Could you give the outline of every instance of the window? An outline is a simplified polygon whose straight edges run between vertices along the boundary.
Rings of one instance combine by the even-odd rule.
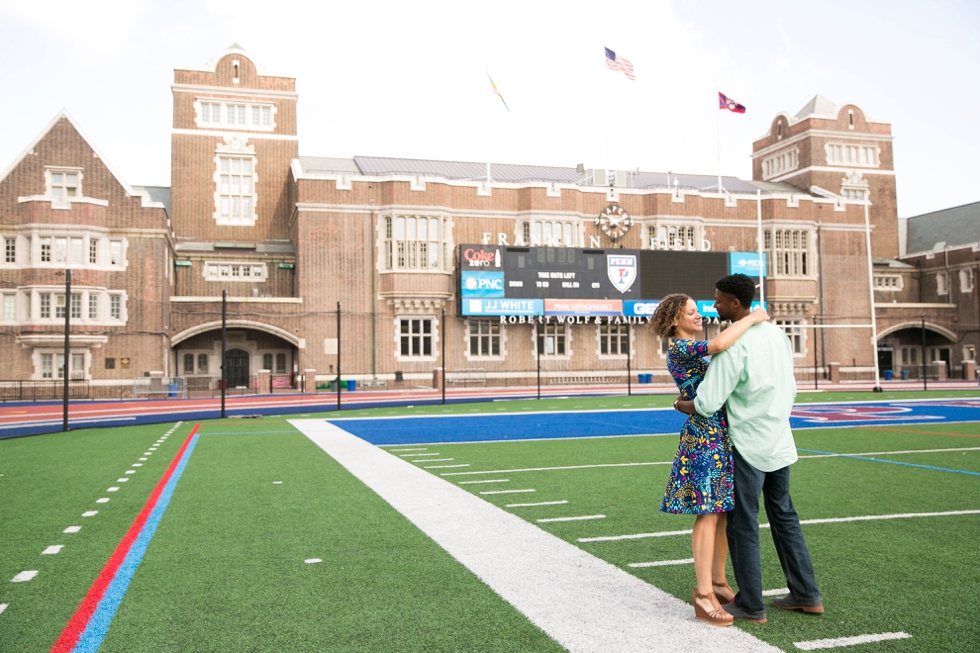
[[[236,222],[254,222],[253,161],[252,157],[235,157],[221,156],[219,160],[219,215],[221,220]]]
[[[89,243],[89,253],[88,255],[90,264],[95,265],[98,263],[98,247],[99,241],[95,238],[90,238]]]
[[[831,143],[826,145],[827,162],[832,163],[845,164],[851,166],[877,167],[878,163],[877,158],[877,147],[873,146],[866,146],[835,144]]]
[[[412,357],[432,356],[432,344],[433,320],[427,318],[399,319],[399,329],[400,351],[401,356]]]
[[[271,371],[273,368],[273,354],[269,353],[265,353],[263,356],[263,362],[262,369]]]
[[[88,298],[88,319],[90,320],[97,321],[99,317],[99,296],[94,293],[89,293]]]
[[[65,315],[66,305],[66,300],[65,295],[61,294],[62,295],[55,295],[55,319],[64,319]]]
[[[903,279],[901,275],[874,275],[874,286],[876,290],[883,291],[897,291],[903,289]]]
[[[65,359],[63,354],[41,353],[41,375],[42,379],[50,379],[55,378],[60,379],[64,379],[64,365]],[[82,356],[82,364],[84,360],[83,355],[74,355],[77,356]],[[55,370],[55,364],[57,367],[56,372]]]
[[[650,249],[687,250],[696,250],[698,240],[696,227],[692,226],[666,225],[648,226],[647,233],[647,244]]]
[[[856,200],[863,201],[865,198],[866,191],[858,189],[846,189],[846,188],[842,190],[842,196],[846,199]]]
[[[790,341],[793,353],[801,355],[804,353],[804,329],[802,320],[784,319],[774,319],[775,325],[783,329]]]
[[[200,101],[197,119],[198,126],[204,126],[216,128],[227,127],[258,129],[272,131],[272,114],[273,104],[250,104],[228,103],[215,100]]]
[[[799,159],[799,149],[795,147],[764,159],[762,164],[763,172],[763,176],[767,179],[794,170],[798,167]]]
[[[764,247],[771,261],[774,261],[774,271],[776,276],[799,277],[809,275],[809,251],[810,235],[808,231],[798,230],[765,230],[764,235]],[[772,267],[769,275],[773,274]]]
[[[3,319],[6,321],[16,321],[16,295],[12,294],[3,294]]]
[[[973,269],[965,269],[959,271],[961,293],[973,292]]]
[[[110,315],[111,319],[116,320],[121,320],[121,295],[110,295]]]
[[[84,263],[83,238],[77,238],[73,237],[69,239],[69,263],[80,265]]]
[[[123,262],[122,241],[118,240],[111,240],[109,244],[110,246],[110,265],[115,266],[122,266]]]
[[[539,355],[548,356],[564,356],[566,351],[566,325],[560,324],[546,323],[543,327],[539,325],[537,350]]]
[[[287,370],[287,357],[285,353],[276,353],[276,365],[275,369],[276,373],[285,373]]]
[[[574,247],[577,243],[577,234],[578,228],[577,223],[562,221],[547,221],[534,220],[524,223],[523,232],[525,244],[529,246],[560,247]]]
[[[55,263],[67,263],[67,259],[68,239],[63,237],[54,238],[54,247],[53,254]]]
[[[441,218],[433,218],[410,216],[386,217],[384,227],[385,231],[384,254],[386,269],[393,270],[439,270],[448,268],[445,250],[446,246],[443,231],[443,224]]]
[[[4,237],[5,251],[5,263],[16,263],[16,237]]]
[[[40,262],[52,262],[52,239],[49,237],[42,237],[39,239],[40,247]]]
[[[209,369],[209,365],[208,354],[201,353],[197,355],[197,374],[204,374],[208,373]]]
[[[113,357],[108,357],[104,359],[105,363],[105,369],[115,369],[115,358]]]
[[[81,319],[82,313],[82,298],[81,294],[77,294],[73,293],[71,296],[71,319]]]
[[[627,355],[629,352],[629,344],[626,324],[610,324],[606,323],[598,325],[599,330],[600,350],[600,355]]]
[[[41,293],[39,296],[39,317],[43,319],[49,319],[51,316],[51,293]]]
[[[265,264],[257,264],[245,262],[232,262],[226,263],[206,262],[204,269],[205,280],[265,282],[267,277]]]
[[[183,374],[194,374],[194,364],[195,358],[194,354],[187,353],[183,357]]]
[[[948,295],[948,278],[946,272],[939,272],[936,276],[937,295]]]
[[[913,366],[918,365],[919,351],[919,347],[901,347],[901,357],[902,365],[908,365]]]
[[[80,179],[80,174],[76,171],[50,171],[50,191],[49,195],[56,201],[60,203],[67,202],[69,197],[77,197],[81,196]]]
[[[469,320],[468,325],[469,351],[470,356],[481,357],[495,357],[501,355],[500,340],[500,323],[495,321],[477,320]]]

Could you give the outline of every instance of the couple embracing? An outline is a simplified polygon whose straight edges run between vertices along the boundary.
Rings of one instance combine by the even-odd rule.
[[[822,599],[815,581],[812,564],[789,492],[789,466],[798,458],[788,419],[796,393],[789,340],[779,328],[771,324],[764,309],[749,311],[755,294],[754,280],[738,273],[716,282],[715,305],[719,317],[733,324],[709,342],[698,338],[703,330],[695,302],[686,295],[669,295],[660,303],[652,321],[659,337],[669,339],[668,367],[681,393],[673,407],[690,416],[681,431],[679,445],[661,507],[662,512],[696,515],[692,543],[697,583],[693,599],[697,619],[714,625],[729,626],[735,618],[764,623],[766,619],[761,572],[758,514],[761,493],[775,546],[790,595],[772,600],[774,607],[816,614],[823,613]],[[726,556],[730,550],[738,592],[731,589],[726,578]]]

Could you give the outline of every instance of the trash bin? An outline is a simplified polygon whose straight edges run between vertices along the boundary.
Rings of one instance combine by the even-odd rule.
[[[905,381],[909,380],[909,370],[905,369],[904,369],[900,371],[901,379],[901,380]]]
[[[347,387],[348,391],[352,392],[356,390],[356,380],[351,379],[347,381]]]
[[[884,373],[884,379],[885,381],[889,381],[893,380],[893,370],[885,370]]]
[[[167,385],[168,393],[168,397],[176,397],[178,389],[178,383],[170,383]]]
[[[652,384],[652,373],[639,374],[641,384]]]

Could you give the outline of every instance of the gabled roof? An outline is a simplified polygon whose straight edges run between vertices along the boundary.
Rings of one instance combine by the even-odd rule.
[[[0,182],[4,181],[7,177],[35,147],[55,126],[62,118],[67,119],[72,126],[80,136],[93,150],[102,164],[106,167],[116,180],[124,189],[129,196],[143,198],[143,206],[152,205],[153,201],[148,194],[136,190],[125,181],[118,173],[95,144],[85,133],[67,110],[63,108],[54,118],[6,169],[0,175]]]
[[[972,243],[980,242],[980,202],[972,203],[908,218],[908,227],[907,252],[912,253],[930,251],[939,246],[953,247]]]

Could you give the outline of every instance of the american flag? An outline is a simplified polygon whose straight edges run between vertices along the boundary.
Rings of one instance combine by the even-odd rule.
[[[624,58],[617,56],[614,51],[610,50],[609,48],[605,48],[605,60],[606,66],[612,70],[621,71],[625,74],[628,79],[635,81],[635,77],[632,64]]]

